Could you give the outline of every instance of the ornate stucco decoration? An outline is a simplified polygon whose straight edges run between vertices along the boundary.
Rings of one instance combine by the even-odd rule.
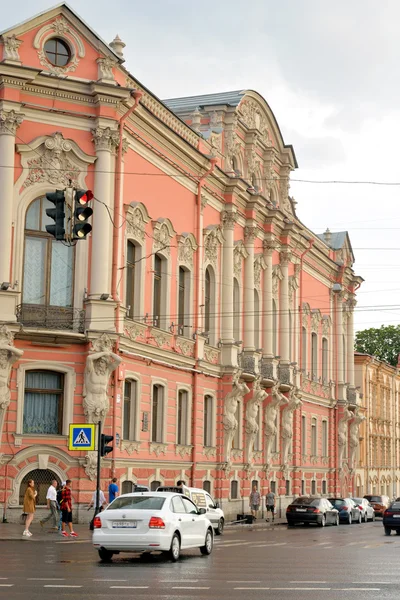
[[[204,352],[204,359],[208,362],[212,364],[218,364],[219,361],[220,351],[207,345],[205,345]]]
[[[97,471],[97,452],[95,451],[90,451],[85,457],[84,462],[84,466],[85,472],[89,479],[92,481],[96,479]]]
[[[250,467],[254,462],[254,443],[259,430],[258,418],[259,408],[262,403],[268,394],[265,390],[261,388],[260,381],[260,377],[257,377],[254,383],[252,396],[248,401],[246,407],[246,413],[245,417],[246,421],[245,427],[246,435],[246,450],[245,461]]]
[[[109,152],[114,153],[119,143],[119,136],[118,131],[109,127],[102,127],[98,126],[92,130],[92,140],[95,145],[96,151],[100,151],[104,150]]]
[[[272,388],[270,393],[271,395],[271,400],[267,405],[265,409],[265,427],[264,432],[266,440],[265,447],[265,468],[268,470],[271,466],[273,442],[277,433],[277,420],[279,408],[282,404],[287,403],[287,399],[279,390],[280,383],[278,381]]]
[[[365,416],[358,413],[358,408],[354,412],[354,417],[350,425],[349,438],[349,467],[352,471],[356,466],[356,459],[357,451],[360,441],[359,431],[360,425],[366,418]]]
[[[109,57],[103,57],[97,59],[98,69],[98,81],[101,83],[105,83],[113,85],[117,85],[117,82],[115,81],[113,69],[117,64],[117,61]]]
[[[322,321],[322,333],[324,336],[328,336],[330,332],[330,330],[332,323],[331,317],[327,315],[323,315],[322,318],[321,323]]]
[[[122,361],[121,357],[112,352],[112,341],[107,334],[104,334],[92,342],[92,348],[87,357],[84,375],[83,402],[83,409],[88,423],[96,423],[104,420],[107,415],[109,407],[109,402],[107,394],[110,374],[115,370]]]
[[[204,450],[204,454],[207,458],[216,457],[216,448],[214,447],[205,447]]]
[[[0,329],[0,438],[1,438],[4,420],[5,415],[10,403],[10,390],[9,383],[12,366],[23,355],[23,351],[14,346],[14,337],[12,333],[5,324]]]
[[[9,36],[1,36],[1,41],[3,45],[3,51],[2,62],[9,64],[21,64],[21,60],[19,54],[19,48],[22,43],[22,40],[20,40],[14,35]]]
[[[133,202],[126,207],[126,237],[136,239],[140,242],[143,243],[145,239],[145,233],[146,225],[150,220],[146,207],[141,203],[137,202]]]
[[[191,445],[176,445],[176,454],[181,456],[182,459],[186,458],[184,457],[186,456],[190,456],[193,448]]]
[[[259,131],[259,139],[266,147],[270,147],[273,144],[269,136],[267,119],[259,104],[255,100],[244,98],[239,105],[239,110],[243,123],[250,129],[254,129]]]
[[[312,309],[311,314],[311,328],[312,332],[317,333],[318,333],[319,327],[322,317],[321,313],[319,309]]]
[[[0,112],[0,135],[10,135],[15,136],[17,130],[23,120],[25,115],[21,113],[18,113],[13,110],[10,111],[2,110]]]
[[[235,242],[234,253],[234,274],[240,281],[242,269],[242,261],[249,256],[249,254],[242,240],[240,240]]]
[[[283,278],[283,276],[280,265],[275,265],[274,267],[273,265],[272,280],[272,291],[274,299],[277,300],[278,298],[278,293],[279,283]]]
[[[188,357],[192,357],[194,354],[194,348],[195,342],[191,340],[178,337],[176,340],[175,344],[175,348],[183,355]]]
[[[33,44],[34,48],[37,49],[38,55],[40,62],[47,70],[56,75],[62,75],[66,73],[75,71],[79,63],[79,59],[85,57],[85,48],[81,39],[63,16],[60,16],[52,22],[45,25],[38,31],[34,39]],[[64,39],[71,51],[71,58],[67,65],[63,66],[58,66],[52,65],[48,60],[44,48],[45,42],[55,35]]]
[[[213,111],[210,115],[209,122],[204,128],[200,126],[201,132],[203,136],[209,143],[211,147],[211,156],[215,157],[222,152],[222,133],[223,129],[222,124],[222,115],[217,112],[218,111]]]
[[[302,326],[307,329],[309,325],[309,318],[311,314],[311,310],[309,304],[307,303],[303,303],[302,312]]]
[[[127,337],[133,341],[137,341],[144,340],[146,336],[146,325],[135,323],[125,323],[124,330]]]
[[[197,249],[197,244],[195,238],[193,234],[184,232],[178,238],[178,260],[181,265],[186,266],[189,270],[193,270],[194,258],[194,254]]]
[[[277,158],[278,154],[275,148],[272,147],[265,151],[264,156],[263,171],[264,183],[264,187],[267,197],[272,201],[271,195],[271,191],[274,187],[278,178],[278,175],[276,171],[276,166]]]
[[[23,171],[18,181],[19,187],[26,188],[38,184],[48,184],[52,187],[66,187],[71,179],[73,185],[84,189],[88,165],[95,163],[96,157],[85,154],[74,141],[69,139],[64,139],[63,134],[56,131],[52,136],[40,136],[27,145],[17,145],[17,150],[21,155]]]
[[[226,162],[226,167],[228,171],[234,171],[237,166],[237,159],[241,153],[242,149],[242,144],[236,130],[237,130],[238,126],[238,120],[237,115],[234,115],[231,125],[225,127],[224,138],[224,147]]]
[[[152,221],[153,231],[153,252],[159,252],[163,253],[167,256],[171,255],[170,254],[170,246],[171,240],[176,234],[171,222],[168,218],[160,218],[155,221]]]
[[[289,180],[291,168],[288,164],[281,167],[279,177],[279,200],[280,208],[286,212],[290,212],[292,214],[292,210],[289,198],[290,184],[290,180]]]
[[[172,338],[171,334],[161,331],[157,328],[153,328],[151,332],[151,338],[149,339],[153,339],[158,347],[171,347],[171,342]]]
[[[348,439],[348,422],[354,417],[353,413],[346,407],[345,407],[341,418],[338,425],[338,466],[339,470],[343,469],[343,461],[346,447]]]
[[[222,242],[223,238],[221,227],[218,225],[211,225],[204,229],[203,233],[204,237],[204,256],[205,264],[209,263],[215,268],[217,267],[218,253],[218,249]]]
[[[154,442],[150,442],[149,447],[149,452],[150,454],[154,453],[157,457],[161,454],[166,454],[168,446],[168,444],[164,443]]]
[[[287,405],[282,412],[282,429],[281,433],[282,441],[282,470],[286,473],[288,469],[289,453],[291,447],[293,435],[293,425],[294,411],[301,407],[303,403],[301,399],[302,395],[298,387],[290,389]]]
[[[236,414],[238,402],[250,391],[245,382],[240,382],[241,371],[237,370],[233,377],[232,385],[232,389],[226,396],[224,400],[223,415],[224,439],[224,461],[229,465],[231,461],[232,444],[238,425]]]
[[[261,272],[266,269],[267,264],[266,263],[263,254],[258,254],[255,256],[254,265],[254,282],[255,288],[259,291],[261,291]]]
[[[261,160],[257,153],[256,147],[253,144],[250,148],[246,149],[245,155],[246,159],[247,167],[247,171],[246,175],[249,182],[255,176],[259,175],[260,171]]]
[[[139,454],[140,450],[141,442],[139,441],[122,440],[121,443],[121,449],[127,452],[128,454],[129,455],[133,455],[131,454],[135,453]]]
[[[237,212],[234,210],[223,210],[220,215],[221,219],[222,227],[224,229],[228,229],[233,230],[238,217]]]
[[[295,273],[294,275],[289,276],[289,301],[292,305],[294,299],[296,290],[299,289],[299,281],[298,277]]]

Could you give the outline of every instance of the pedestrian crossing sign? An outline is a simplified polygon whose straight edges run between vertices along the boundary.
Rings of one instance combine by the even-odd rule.
[[[95,450],[95,424],[69,424],[69,450]]]

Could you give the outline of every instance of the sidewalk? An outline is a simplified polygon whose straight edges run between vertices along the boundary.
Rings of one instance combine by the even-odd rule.
[[[287,525],[286,517],[276,517],[272,523],[270,518],[268,522],[266,519],[259,518],[251,524],[241,523],[231,523],[227,521],[225,524],[225,531],[247,529],[245,530],[260,529],[266,529],[273,528],[279,525]]]
[[[79,537],[77,538],[65,538],[55,531],[52,531],[48,528],[46,526],[42,528],[38,522],[33,522],[30,528],[30,530],[33,535],[29,538],[22,536],[24,525],[12,523],[0,523],[0,541],[17,541],[19,540],[28,542],[32,541],[51,542],[60,542],[85,541],[91,541],[92,537],[92,533],[89,529],[89,525],[87,524],[76,525],[76,531]]]

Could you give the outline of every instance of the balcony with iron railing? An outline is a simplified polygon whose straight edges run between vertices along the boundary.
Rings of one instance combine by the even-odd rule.
[[[17,306],[16,313],[17,320],[24,328],[33,329],[38,329],[55,330],[79,333],[84,333],[85,329],[85,310],[67,307],[26,304],[21,304]]]

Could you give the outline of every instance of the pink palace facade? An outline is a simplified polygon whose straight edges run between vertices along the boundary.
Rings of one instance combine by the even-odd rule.
[[[220,502],[228,518],[248,508],[247,498],[253,481],[263,491],[274,489],[283,508],[296,494],[350,494],[354,481],[356,448],[349,444],[349,429],[357,414],[359,399],[354,383],[353,318],[356,291],[363,280],[353,272],[354,258],[347,232],[314,234],[296,217],[296,203],[289,193],[290,174],[297,166],[294,149],[285,143],[270,107],[258,93],[250,90],[160,101],[126,69],[123,57],[124,43],[117,37],[108,45],[64,3],[2,33],[0,39],[0,488],[3,517],[18,520],[27,479],[33,476],[39,488],[39,508],[50,478],[72,479],[75,505],[81,519],[96,483],[96,453],[68,450],[68,424],[103,421],[103,432],[114,436],[114,450],[101,464],[102,489],[106,489],[111,476],[117,476],[122,491],[130,491],[135,482],[151,486],[174,484],[179,479],[210,491]],[[74,187],[94,190],[92,233],[71,248],[46,234],[46,193],[65,188],[71,180]]]

